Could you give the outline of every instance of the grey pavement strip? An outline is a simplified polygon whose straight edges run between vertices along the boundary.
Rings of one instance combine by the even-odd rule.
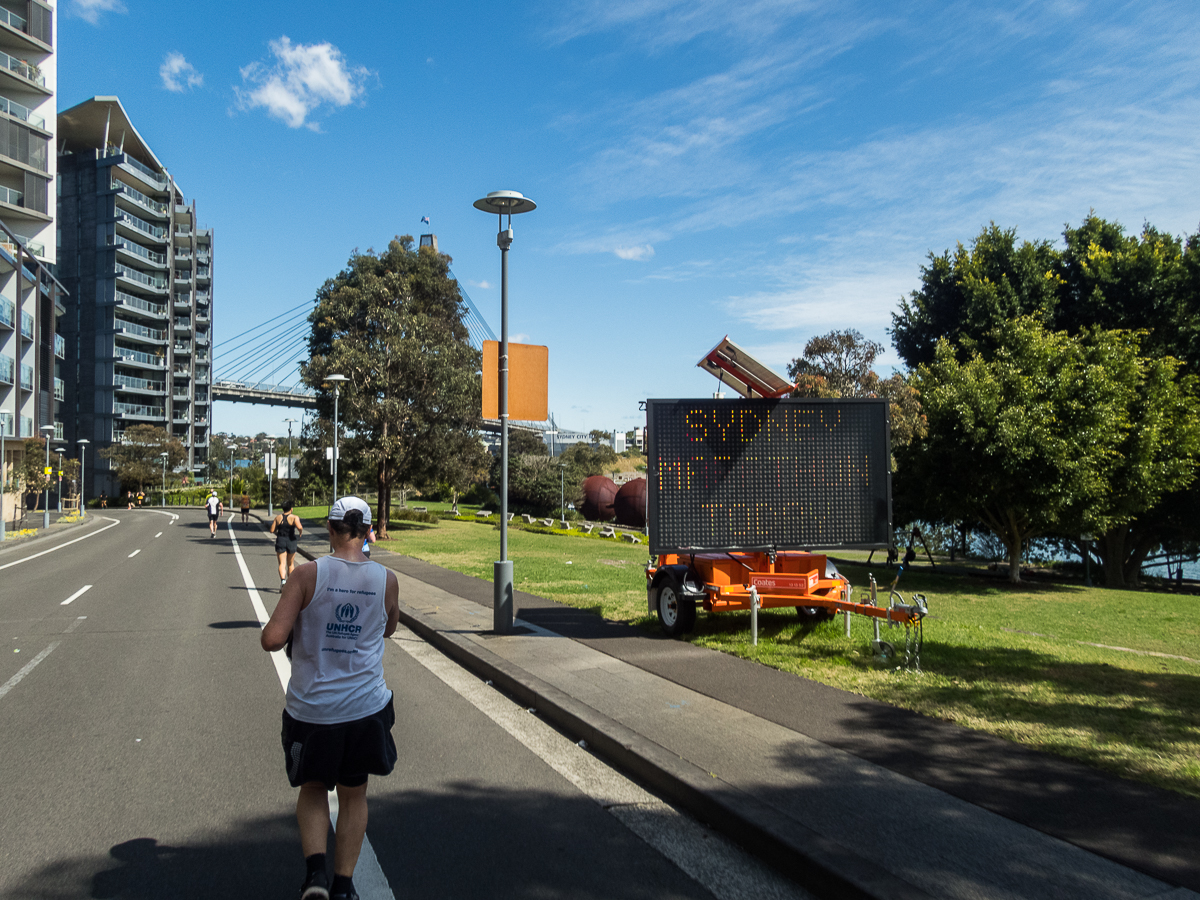
[[[466,671],[407,628],[393,639],[393,642],[613,816],[720,900],[811,900],[812,896],[729,842],[678,811],[623,776],[591,754]]]
[[[395,900],[394,894],[381,868],[368,836],[365,835],[355,871],[355,888],[362,900]],[[233,526],[235,516],[231,513],[227,524],[236,559],[247,591],[261,626],[266,624],[269,618],[240,549]],[[271,654],[281,685],[285,692],[290,678],[290,662],[282,651],[276,651]],[[329,792],[331,823],[335,829],[338,806],[335,792]]]
[[[0,698],[4,697],[55,649],[61,642],[55,641],[42,651],[0,687]]]
[[[770,860],[819,894],[880,897],[937,896],[960,898],[1125,898],[1197,896],[1093,854],[791,730],[670,682],[524,621],[526,636],[488,636],[477,605],[401,574],[403,622],[447,654],[547,716],[697,815],[723,828],[741,845],[767,851]]]

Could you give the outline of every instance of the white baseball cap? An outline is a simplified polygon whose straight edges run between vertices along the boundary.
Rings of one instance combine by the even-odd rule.
[[[328,519],[334,521],[339,521],[344,519],[347,512],[354,510],[361,511],[363,518],[363,524],[371,525],[371,508],[364,500],[355,496],[346,496],[336,501],[332,507]]]

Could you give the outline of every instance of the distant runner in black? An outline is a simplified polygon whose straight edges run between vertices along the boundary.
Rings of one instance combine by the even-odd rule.
[[[293,506],[290,502],[283,506],[282,512],[274,518],[269,528],[269,532],[276,535],[275,550],[278,560],[278,568],[282,587],[287,581],[295,567],[294,558],[298,548],[298,540],[303,531],[303,526],[300,518],[292,513]]]

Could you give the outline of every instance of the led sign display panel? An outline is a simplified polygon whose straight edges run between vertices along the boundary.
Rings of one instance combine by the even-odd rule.
[[[890,529],[890,442],[886,400],[754,399],[647,400],[648,444],[648,520],[651,553],[774,547],[778,550],[845,547],[887,548]]]

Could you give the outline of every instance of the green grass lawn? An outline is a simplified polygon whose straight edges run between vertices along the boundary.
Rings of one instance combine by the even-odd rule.
[[[851,638],[845,638],[842,618],[815,627],[801,623],[790,610],[760,612],[758,646],[750,645],[749,613],[701,614],[691,641],[841,688],[1092,764],[1118,774],[1200,797],[1200,597],[1033,583],[1010,588],[1004,581],[931,573],[924,567],[906,572],[900,586],[906,596],[917,590],[929,596],[931,616],[925,622],[920,675],[877,660],[870,652],[871,622],[853,616]],[[658,626],[647,613],[643,568],[646,549],[615,540],[532,533],[513,528],[508,539],[518,589],[649,628]],[[438,524],[393,523],[386,548],[489,581],[498,552],[499,530],[487,523],[444,521]],[[893,573],[880,564],[869,569],[860,561],[839,566],[861,595],[873,570],[884,593]],[[888,630],[884,622],[882,636],[903,650],[904,629]],[[1166,655],[1152,656],[1089,645],[1093,643]]]

